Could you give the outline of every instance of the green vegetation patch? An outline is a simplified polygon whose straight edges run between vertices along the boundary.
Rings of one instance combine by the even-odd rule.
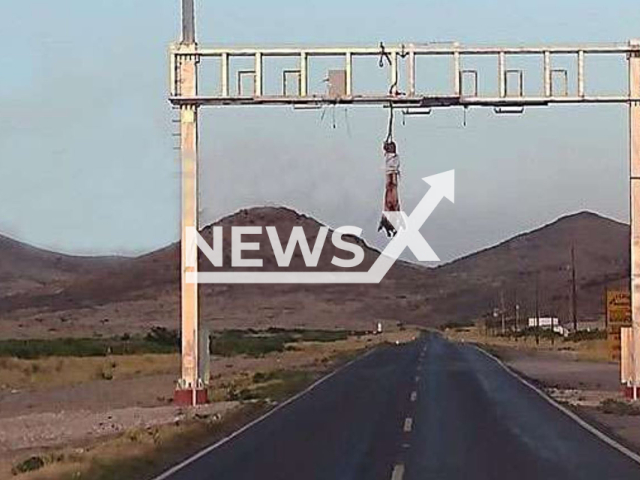
[[[178,333],[158,327],[153,329],[145,336],[128,336],[105,338],[72,338],[16,340],[18,339],[0,340],[0,357],[11,357],[23,359],[35,359],[47,357],[96,357],[112,355],[159,354],[179,352],[180,345]]]
[[[260,357],[273,352],[282,352],[287,349],[287,345],[299,342],[333,342],[347,339],[350,335],[360,335],[364,333],[342,330],[308,330],[298,329],[288,330],[276,328],[271,328],[265,331],[247,330],[225,330],[212,337],[211,352],[214,355],[228,357],[238,355],[245,355],[255,357]]]
[[[214,355],[228,357],[238,355],[245,355],[255,357],[259,357],[272,352],[282,352],[286,349],[286,344],[294,341],[293,337],[287,333],[275,334],[253,334],[243,331],[231,330],[227,330],[212,338],[211,347],[211,353]]]
[[[0,340],[0,358],[7,357],[23,359],[36,359],[48,357],[98,357],[114,355],[163,354],[180,352],[180,336],[178,330],[170,330],[163,327],[154,327],[145,335],[126,335],[106,338],[65,338],[43,339],[14,339]],[[228,357],[239,355],[260,357],[273,352],[282,352],[288,349],[287,345],[299,342],[332,342],[346,339],[351,335],[359,335],[363,333],[340,330],[287,330],[274,328],[263,331],[251,330],[228,330],[212,335],[211,350],[212,355]]]

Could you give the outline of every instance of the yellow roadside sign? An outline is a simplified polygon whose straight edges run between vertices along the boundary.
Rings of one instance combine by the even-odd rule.
[[[631,326],[631,301],[629,291],[623,290],[613,290],[607,291],[606,300],[607,336],[611,361],[620,361],[621,353],[621,328]]]

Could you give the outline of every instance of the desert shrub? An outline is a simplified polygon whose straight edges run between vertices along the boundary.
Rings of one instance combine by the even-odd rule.
[[[315,375],[313,372],[304,370],[277,370],[279,371],[270,372],[271,376],[269,383],[266,383],[251,390],[253,398],[268,399],[278,401],[282,400],[301,390],[313,381]]]
[[[253,375],[253,379],[252,379],[254,383],[262,383],[268,380],[267,379],[268,374],[261,372],[257,372]]]
[[[180,346],[180,336],[177,330],[170,330],[164,327],[153,327],[147,335],[146,334],[145,340],[149,342],[167,346],[178,347]]]
[[[277,371],[272,371],[270,372],[256,372],[253,376],[253,383],[264,383],[272,380],[277,379],[278,375]]]
[[[19,463],[12,468],[13,475],[30,472],[41,469],[45,466],[45,462],[43,458],[38,456],[33,456]]]
[[[580,330],[576,332],[571,332],[565,339],[565,341],[575,342],[595,340],[602,339],[606,339],[607,335],[606,331],[602,330],[596,330],[588,331],[584,330]]]
[[[601,402],[598,408],[602,413],[623,416],[636,416],[640,415],[640,407],[626,402],[614,399],[606,399]]]
[[[474,326],[472,322],[456,321],[451,321],[443,324],[439,327],[442,331],[449,329],[457,330],[464,329]]]
[[[528,327],[523,329],[516,332],[508,332],[505,334],[498,334],[497,336],[518,338],[527,337],[533,337],[537,336],[542,339],[558,339],[563,337],[560,334],[554,331],[549,328],[544,328]]]

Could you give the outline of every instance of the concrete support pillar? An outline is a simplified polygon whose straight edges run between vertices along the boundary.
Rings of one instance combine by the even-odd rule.
[[[195,105],[185,104],[180,107],[181,142],[181,176],[182,180],[181,225],[181,334],[182,338],[181,353],[181,375],[174,399],[177,404],[198,404],[207,402],[205,386],[202,378],[201,365],[199,358],[199,308],[198,285],[186,282],[187,272],[197,272],[197,261],[195,266],[187,267],[187,243],[186,232],[188,228],[198,228],[198,110]],[[179,95],[185,97],[195,97],[197,93],[197,67],[196,44],[180,46],[182,55],[178,57]]]
[[[631,235],[631,299],[633,342],[633,358],[634,398],[640,383],[640,255],[640,102],[631,102],[629,108],[630,171],[630,194],[631,198],[630,207]],[[640,51],[629,54],[629,93],[632,98],[640,98]],[[640,46],[640,41],[632,41],[632,46]]]

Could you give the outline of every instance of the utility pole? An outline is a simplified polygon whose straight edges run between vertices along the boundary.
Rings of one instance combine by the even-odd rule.
[[[515,320],[515,329],[517,333],[519,330],[519,311],[520,307],[518,303],[517,289],[514,294],[514,300]]]
[[[574,333],[578,331],[577,312],[577,298],[576,279],[575,256],[575,248],[572,243],[571,252],[571,259],[572,281],[572,312]]]
[[[506,332],[505,315],[504,292],[504,290],[501,290],[501,296],[500,294],[501,300],[501,327],[502,335],[505,335]]]
[[[194,0],[182,0],[182,43],[185,45],[192,45],[196,43],[195,26],[195,9]]]
[[[535,337],[536,345],[539,345],[540,341],[539,334],[540,321],[539,300],[539,271],[536,271],[535,284],[535,310],[536,320]]]
[[[605,325],[605,332],[608,332],[609,321],[608,296],[608,285],[606,285],[604,291],[604,296],[603,303],[605,307],[604,317]]]

